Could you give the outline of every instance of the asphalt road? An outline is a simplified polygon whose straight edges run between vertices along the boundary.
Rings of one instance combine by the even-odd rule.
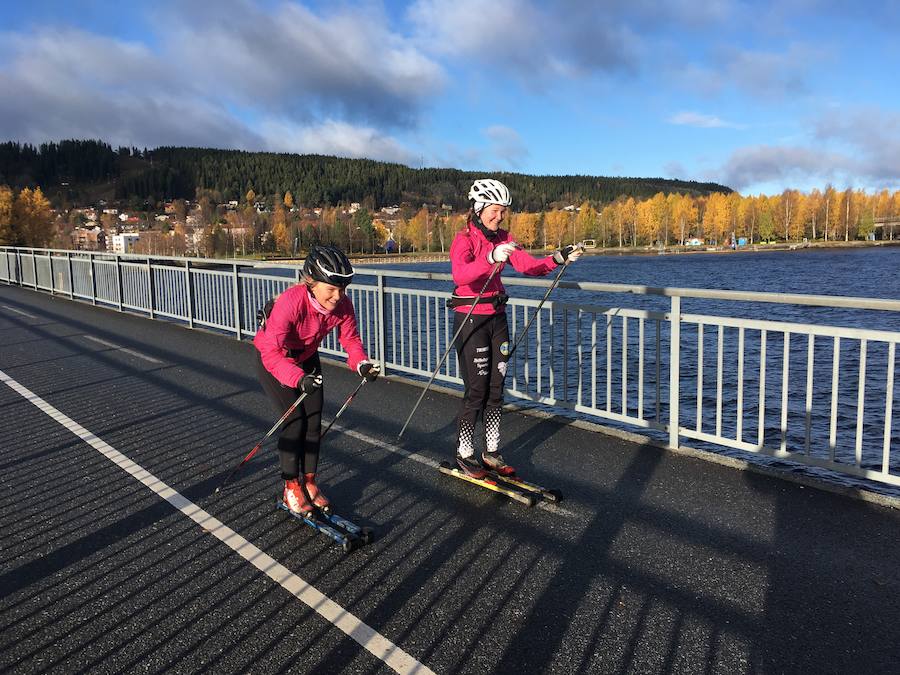
[[[4,285],[0,296],[0,490],[0,672],[146,672],[150,673],[389,672],[399,664],[415,672],[657,673],[896,673],[900,662],[900,511],[580,429],[559,421],[509,413],[504,416],[503,452],[526,477],[566,493],[560,507],[528,508],[441,474],[433,467],[452,456],[457,397],[429,392],[400,444],[395,438],[421,388],[386,378],[364,387],[326,440],[320,482],[339,511],[376,531],[376,542],[350,554],[273,507],[280,482],[271,444],[220,495],[213,490],[275,421],[252,371],[253,345]],[[359,381],[346,367],[326,365],[326,418],[330,418]]]

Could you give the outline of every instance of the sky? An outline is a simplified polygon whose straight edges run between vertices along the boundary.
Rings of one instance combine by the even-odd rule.
[[[1,0],[0,11],[0,139],[36,143],[72,138],[105,140],[115,147],[191,146],[362,157],[421,167],[449,167],[472,171],[653,177],[719,182],[747,195],[820,188],[900,189],[900,3],[896,1],[781,0],[760,2],[678,0],[613,2],[604,0],[434,0],[350,2],[245,0],[128,2]]]

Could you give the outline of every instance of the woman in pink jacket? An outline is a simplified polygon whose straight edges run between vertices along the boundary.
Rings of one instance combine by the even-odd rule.
[[[321,419],[324,398],[318,348],[328,333],[337,327],[340,341],[348,355],[348,365],[363,377],[373,381],[380,372],[380,366],[368,359],[359,335],[353,306],[345,291],[355,273],[348,259],[339,249],[327,246],[316,246],[311,249],[303,267],[303,281],[280,294],[271,306],[267,305],[262,324],[253,341],[258,351],[257,368],[258,378],[280,417],[303,392],[308,395],[282,426],[277,444],[284,487],[283,498],[285,504],[291,511],[307,514],[315,507],[324,508],[330,504],[315,482],[320,445]]]
[[[466,227],[455,236],[450,251],[453,279],[456,286],[451,304],[455,310],[455,331],[460,330],[456,345],[465,391],[458,419],[457,464],[468,475],[479,479],[486,475],[485,467],[505,475],[515,474],[514,469],[505,462],[499,451],[501,415],[505,374],[510,350],[508,325],[505,310],[506,296],[500,275],[507,262],[521,273],[535,276],[546,275],[564,262],[577,260],[581,254],[580,248],[568,246],[544,258],[536,258],[524,251],[500,225],[511,202],[509,191],[503,183],[492,179],[479,179],[474,182],[468,194],[471,204]],[[475,456],[474,431],[479,415],[483,416],[485,448],[480,460]],[[467,321],[465,317],[483,287],[484,291]],[[496,271],[485,288],[486,283],[496,267]]]

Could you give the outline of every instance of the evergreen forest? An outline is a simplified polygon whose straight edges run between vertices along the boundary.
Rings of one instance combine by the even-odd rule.
[[[0,183],[16,188],[40,186],[56,206],[63,202],[85,204],[100,194],[107,198],[155,203],[178,198],[194,199],[200,190],[211,192],[225,201],[242,199],[250,190],[271,200],[290,191],[296,204],[310,207],[360,202],[373,209],[396,204],[429,204],[464,209],[467,205],[466,193],[474,178],[493,177],[505,182],[514,196],[514,210],[536,212],[566,204],[578,204],[589,201],[600,206],[621,197],[648,198],[657,193],[678,193],[693,196],[732,192],[720,184],[657,178],[604,177],[583,175],[537,176],[516,173],[476,172],[445,168],[414,168],[394,163],[316,155],[305,155],[198,148],[162,147],[154,149],[116,148],[100,140],[68,140],[35,145],[12,142],[0,143]]]

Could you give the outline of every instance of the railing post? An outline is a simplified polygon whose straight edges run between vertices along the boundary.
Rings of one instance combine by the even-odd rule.
[[[97,305],[97,298],[95,274],[94,264],[95,260],[95,256],[92,252],[88,252],[89,268],[89,273],[91,284],[91,297],[92,305]]]
[[[233,295],[232,295],[234,311],[234,320],[236,339],[241,340],[242,338],[240,304],[239,281],[238,267],[237,263],[233,263]]]
[[[69,285],[69,296],[71,300],[74,300],[74,278],[72,266],[72,261],[71,252],[68,250],[66,254],[67,258],[68,273]]]
[[[378,359],[381,363],[383,373],[387,372],[386,345],[386,335],[385,290],[384,275],[377,273],[376,318],[377,323],[376,330],[376,335],[378,354]]]
[[[189,259],[185,261],[185,271],[186,287],[188,310],[188,322],[190,328],[194,328],[194,298],[190,267],[190,261]]]
[[[116,271],[117,302],[118,311],[123,311],[123,288],[121,268],[120,264],[121,260],[120,255],[116,253],[115,255]]]
[[[680,360],[680,316],[681,312],[679,296],[672,296],[671,300],[670,323],[670,365],[669,388],[669,448],[679,448],[679,436],[680,420],[679,416]]]
[[[154,313],[154,287],[153,278],[152,261],[148,254],[147,262],[148,280],[148,293],[149,315],[151,319],[155,318]]]

